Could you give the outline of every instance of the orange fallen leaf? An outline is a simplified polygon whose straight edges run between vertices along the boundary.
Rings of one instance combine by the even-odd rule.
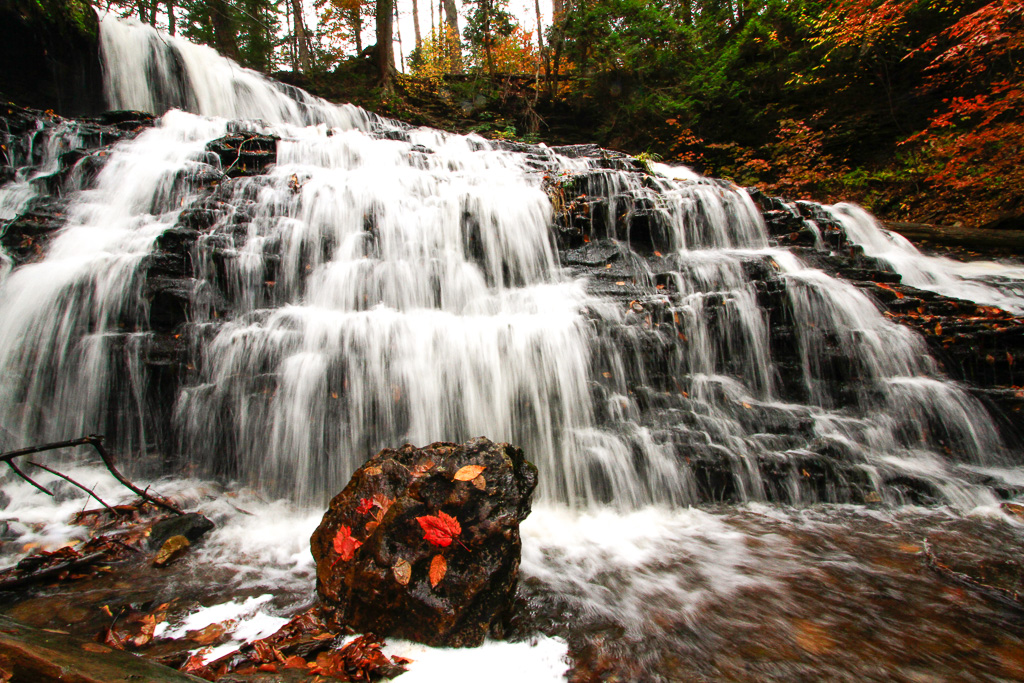
[[[392,568],[396,581],[403,586],[408,585],[411,578],[411,574],[412,570],[409,562],[401,558]]]
[[[900,292],[896,290],[891,286],[883,283],[875,282],[874,284],[879,287],[886,290],[891,291],[895,295],[897,299],[903,299],[904,295]]]
[[[97,643],[86,642],[81,644],[81,648],[87,651],[95,653],[110,653],[111,649],[104,645]]]
[[[133,644],[137,647],[143,646],[150,642],[154,635],[156,624],[156,616],[153,614],[147,614],[142,619],[142,629],[139,635],[132,640]]]
[[[477,465],[467,465],[460,468],[455,474],[453,478],[456,481],[470,481],[474,479],[483,472],[486,468],[485,466]]]
[[[836,643],[823,626],[807,620],[798,619],[794,621],[796,643],[802,649],[809,653],[818,655],[825,654],[834,649]]]
[[[387,511],[394,502],[394,499],[390,498],[383,494],[379,493],[373,495],[372,501],[374,505],[380,509],[380,512],[378,518],[387,512]]]
[[[188,632],[187,637],[194,642],[200,645],[208,645],[220,639],[225,633],[227,629],[225,623],[215,623],[198,630]]]
[[[283,664],[283,668],[288,669],[303,669],[307,668],[307,662],[300,656],[294,655],[287,658]]]
[[[437,555],[433,557],[430,565],[429,574],[429,578],[432,588],[436,587],[444,577],[447,571],[447,563],[445,559],[442,555]]]
[[[429,470],[435,466],[434,460],[427,460],[416,465],[410,469],[410,474],[415,478],[423,477]]]

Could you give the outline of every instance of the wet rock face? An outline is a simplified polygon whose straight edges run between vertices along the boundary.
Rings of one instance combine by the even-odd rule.
[[[0,91],[24,104],[41,109],[50,109],[67,116],[96,114],[105,108],[99,49],[97,16],[88,3],[81,0],[39,0],[34,2],[7,2],[0,4],[0,65]]]
[[[217,155],[225,174],[231,177],[253,176],[265,173],[276,161],[277,137],[250,133],[233,133],[208,143],[207,150]]]
[[[0,159],[0,182],[20,182],[24,184],[24,191],[34,195],[0,231],[0,244],[17,266],[42,259],[52,237],[67,223],[67,210],[72,193],[93,186],[96,177],[107,161],[111,147],[119,141],[133,138],[146,128],[153,125],[154,117],[145,112],[113,111],[93,117],[74,120],[64,119],[51,113],[23,108],[8,102],[0,104],[0,145],[4,146]]]
[[[346,488],[335,497],[310,542],[317,567],[317,593],[331,622],[361,631],[403,637],[436,646],[475,646],[489,635],[500,637],[515,594],[521,551],[519,524],[530,512],[530,500],[537,481],[537,470],[516,447],[479,438],[463,444],[440,442],[419,449],[410,445],[381,451],[356,471]]]

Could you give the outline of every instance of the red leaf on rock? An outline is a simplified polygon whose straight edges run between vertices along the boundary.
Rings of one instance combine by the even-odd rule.
[[[417,521],[425,532],[424,539],[434,545],[445,547],[449,546],[454,538],[461,533],[461,526],[455,518],[440,511],[437,515],[432,515],[417,517]]]
[[[338,561],[349,561],[353,558],[355,550],[359,548],[363,543],[354,539],[351,535],[351,528],[345,525],[341,525],[334,539],[333,544],[335,552],[339,555]]]
[[[371,510],[374,505],[374,501],[366,498],[362,498],[356,510],[357,514],[367,514]]]

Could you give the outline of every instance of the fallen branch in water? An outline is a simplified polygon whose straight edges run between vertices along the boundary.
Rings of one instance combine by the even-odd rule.
[[[160,497],[156,497],[139,488],[118,471],[113,462],[113,457],[107,452],[102,443],[104,437],[100,435],[89,435],[82,438],[25,448],[0,454],[0,462],[4,462],[20,477],[42,491],[52,496],[52,493],[33,480],[14,463],[14,459],[22,456],[45,451],[84,445],[91,445],[96,451],[109,473],[121,484],[147,501],[158,507],[179,515],[185,514],[181,509]],[[36,465],[65,479],[96,497],[92,492],[67,477],[48,468]],[[106,508],[111,509],[107,504],[100,501]]]
[[[8,460],[7,464],[18,476],[43,493],[52,497],[54,495],[53,492],[41,485],[26,474],[14,464],[13,460]]]
[[[59,577],[62,573],[85,568],[108,557],[109,553],[102,551],[83,556],[69,559],[61,563],[16,575],[0,580],[0,591],[9,591],[46,580],[55,577]]]
[[[48,472],[68,482],[82,490],[90,496],[94,498],[105,508],[113,514],[117,516],[117,511],[95,494],[93,489],[90,489],[68,476],[60,472],[49,467],[29,460],[29,464]]]

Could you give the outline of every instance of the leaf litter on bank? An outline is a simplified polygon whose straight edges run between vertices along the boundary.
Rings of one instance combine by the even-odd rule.
[[[229,674],[251,674],[289,669],[305,670],[311,677],[324,676],[343,681],[374,681],[397,676],[406,670],[405,665],[411,661],[401,657],[390,658],[381,651],[385,641],[372,633],[355,637],[330,631],[320,617],[317,609],[313,608],[296,616],[272,635],[245,645],[215,661],[204,664],[202,652],[193,655],[181,666],[181,670],[211,681]]]
[[[52,551],[37,550],[25,557],[14,566],[0,572],[0,591],[17,589],[46,582],[61,582],[91,577],[110,571],[109,565],[139,557],[147,553],[145,543],[154,524],[168,518],[167,514],[150,502],[140,498],[129,504],[86,510],[76,513],[70,520],[71,525],[87,527],[92,537],[83,543],[76,540],[65,546]]]

